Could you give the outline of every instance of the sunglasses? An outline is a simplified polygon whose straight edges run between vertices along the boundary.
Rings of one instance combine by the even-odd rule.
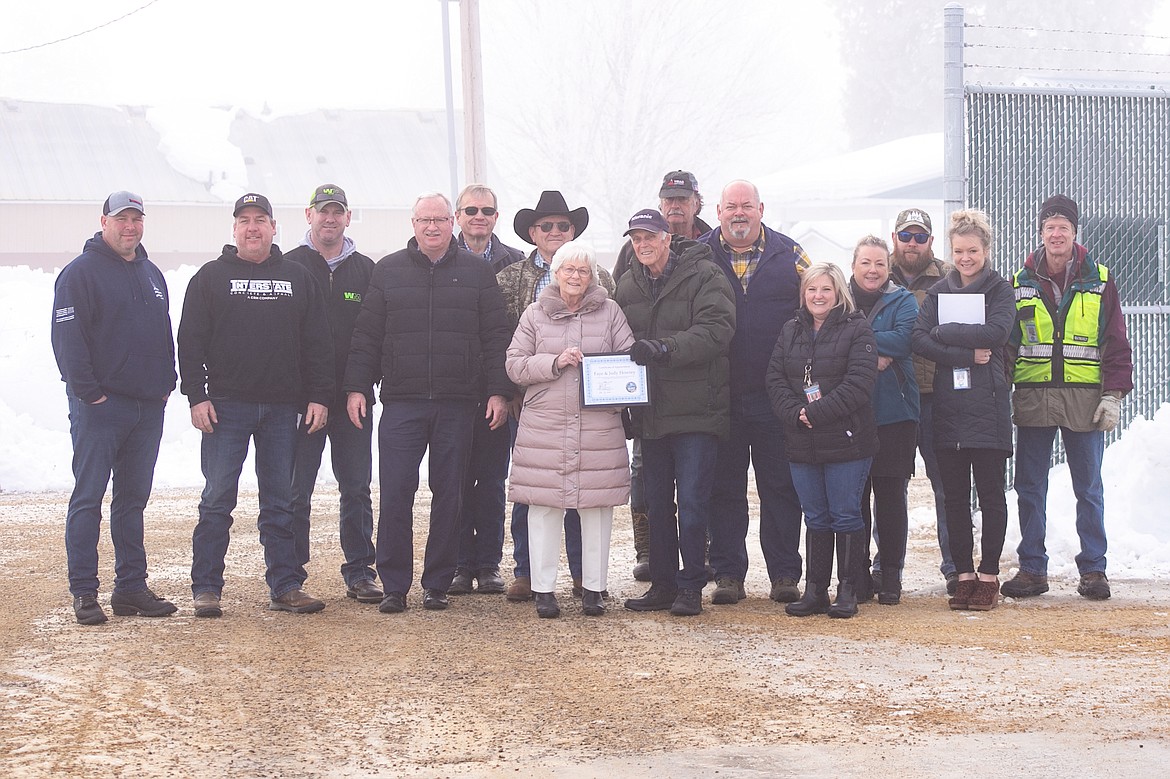
[[[493,207],[484,207],[468,206],[461,209],[464,214],[469,217],[473,217],[482,211],[483,215],[487,217],[493,216],[497,213],[497,209]]]
[[[906,243],[915,242],[921,245],[926,243],[931,237],[929,233],[914,233],[907,231],[900,231],[896,234],[900,242]]]
[[[558,221],[556,222],[548,221],[540,223],[537,225],[543,233],[549,233],[555,228],[561,232],[568,232],[572,226],[572,223],[568,221]]]

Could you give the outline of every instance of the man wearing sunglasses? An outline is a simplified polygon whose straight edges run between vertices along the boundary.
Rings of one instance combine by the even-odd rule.
[[[504,299],[511,332],[515,332],[521,314],[549,284],[552,257],[561,245],[580,236],[588,226],[589,216],[586,207],[571,209],[560,191],[543,191],[535,207],[520,209],[514,219],[514,231],[522,239],[536,247],[526,259],[503,268],[497,277]],[[513,504],[511,527],[515,561],[514,580],[507,590],[507,600],[521,603],[532,598],[529,562],[527,525],[528,505]],[[565,516],[566,551],[574,584],[574,595],[582,595],[581,541],[580,520],[576,510],[570,509]],[[598,266],[598,281],[612,297],[615,287],[611,274]],[[514,402],[512,416],[514,425],[523,398],[518,394]]]
[[[463,489],[477,415],[496,430],[508,422],[507,402],[515,391],[504,370],[505,354],[511,335],[494,272],[481,258],[461,248],[454,238],[451,202],[439,192],[419,196],[411,212],[414,235],[405,248],[383,258],[375,267],[355,326],[343,386],[347,393],[347,414],[356,427],[370,424],[367,394],[379,382],[383,409],[378,432],[380,500],[375,564],[386,595],[378,608],[384,613],[400,613],[406,609],[406,595],[413,582],[413,510],[421,460],[428,453],[431,508],[421,581],[425,610],[445,610],[458,559]]]
[[[891,237],[893,247],[891,276],[894,281],[914,294],[920,306],[930,288],[953,268],[934,256],[932,250],[933,240],[931,219],[928,213],[918,208],[908,208],[898,214]],[[944,493],[933,443],[933,383],[935,364],[915,352],[913,360],[920,396],[920,413],[918,431],[918,444],[935,499],[937,537],[941,554],[940,571],[946,579],[948,593],[953,594],[959,580],[950,554],[944,507]],[[880,567],[880,560],[874,564]]]
[[[493,594],[504,593],[504,583],[499,570],[502,554],[506,502],[505,487],[510,457],[511,425],[501,425],[493,430],[485,414],[477,417],[464,489],[463,510],[460,521],[458,564],[448,594],[457,595],[475,592]],[[458,244],[489,263],[494,273],[524,259],[524,253],[506,245],[493,232],[499,217],[497,198],[494,191],[484,184],[473,183],[466,186],[457,197],[455,220],[460,229]]]

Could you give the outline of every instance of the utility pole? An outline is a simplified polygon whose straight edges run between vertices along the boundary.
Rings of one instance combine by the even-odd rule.
[[[482,59],[479,13],[479,0],[460,0],[460,14],[462,49],[463,97],[466,182],[485,182],[487,177],[486,164],[486,144],[484,126]]]
[[[455,122],[452,67],[452,57],[450,39],[450,25],[449,0],[440,0],[442,12],[442,26],[445,80],[445,90],[449,156],[450,192],[451,201],[454,205],[459,190],[458,177],[458,155],[455,131]]]

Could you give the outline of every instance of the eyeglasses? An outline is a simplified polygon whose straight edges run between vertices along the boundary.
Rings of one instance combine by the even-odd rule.
[[[558,221],[556,222],[549,221],[540,223],[537,225],[543,233],[549,233],[555,228],[561,232],[567,232],[572,227],[572,223],[568,221]]]
[[[419,217],[413,218],[413,222],[417,224],[434,225],[442,226],[452,222],[452,217],[448,216],[443,217]]]
[[[589,267],[581,268],[574,268],[563,266],[559,269],[565,276],[592,277],[592,271]]]
[[[929,233],[914,233],[907,231],[900,231],[896,234],[900,242],[906,243],[915,242],[921,245],[926,243],[931,237]]]
[[[487,217],[493,216],[497,213],[497,209],[493,207],[483,207],[469,206],[460,209],[466,216],[473,217],[482,211],[483,215]]]

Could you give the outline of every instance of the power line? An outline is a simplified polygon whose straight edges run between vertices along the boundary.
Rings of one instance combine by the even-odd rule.
[[[965,43],[963,48],[1001,49],[1008,50],[1031,51],[1049,53],[1056,52],[1071,53],[1100,54],[1114,56],[1170,57],[1170,53],[1109,50],[1089,49],[1070,47],[1049,47],[1039,48],[1035,46],[1031,46],[1004,44],[991,44]]]
[[[121,16],[85,30],[57,39],[12,50],[0,51],[0,56],[14,54],[46,47],[81,37],[123,20],[159,2],[159,0],[150,0],[147,3]]]

